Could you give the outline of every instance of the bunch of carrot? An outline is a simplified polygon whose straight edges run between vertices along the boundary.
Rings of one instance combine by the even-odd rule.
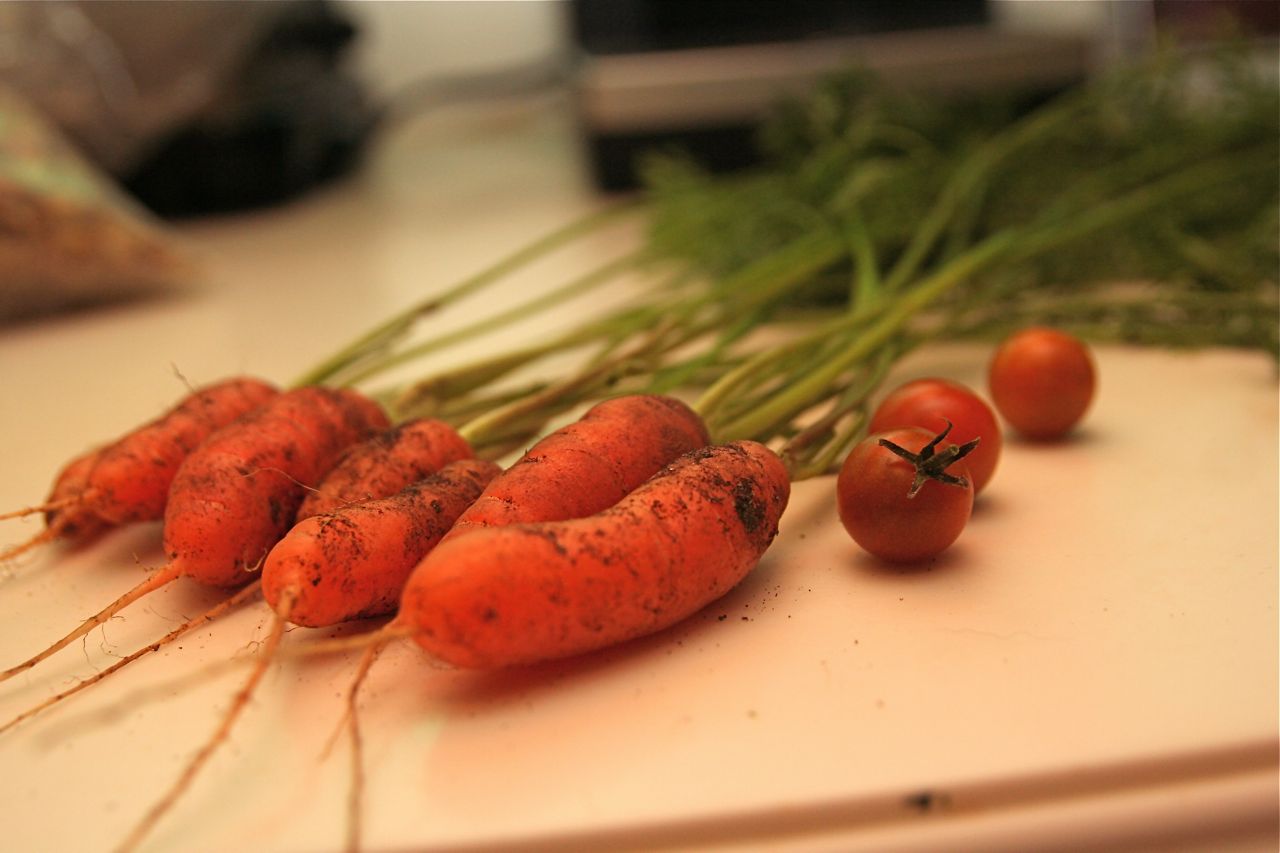
[[[357,391],[311,387],[281,392],[250,380],[239,379],[195,392],[166,415],[97,452],[78,488],[60,474],[45,505],[51,536],[161,516],[167,564],[44,650],[0,673],[0,681],[26,671],[148,593],[180,577],[226,589],[260,589],[277,617],[260,659],[219,729],[126,844],[136,845],[187,787],[242,711],[281,641],[285,624],[319,627],[396,612],[396,618],[371,641],[407,635],[442,662],[489,669],[578,654],[665,628],[729,590],[756,564],[773,538],[789,492],[789,473],[772,451],[752,441],[714,445],[699,415],[673,397],[630,394],[597,403],[576,420],[540,439],[508,469],[475,457],[465,433],[437,420],[415,420],[391,427],[382,409]],[[116,665],[9,722],[6,729],[248,598],[244,591]],[[205,402],[246,386],[259,390],[263,401],[236,414]],[[126,488],[161,467],[158,460],[173,462],[117,512]],[[197,441],[189,438],[192,407],[198,407],[207,432]],[[102,458],[113,460],[110,473],[100,470]]]
[[[827,143],[782,180],[770,174],[714,185],[692,201],[694,225],[729,211],[749,225],[806,222],[783,241],[749,239],[752,254],[725,271],[682,257],[659,216],[647,244],[546,294],[425,341],[412,339],[418,321],[637,207],[627,204],[563,228],[445,292],[431,296],[340,349],[284,392],[250,379],[203,388],[151,425],[68,463],[43,505],[20,512],[45,514],[46,530],[5,556],[60,538],[85,540],[121,524],[162,519],[167,565],[47,649],[0,674],[0,680],[25,671],[146,594],[182,576],[240,593],[147,648],[151,649],[261,590],[276,616],[271,635],[223,725],[129,842],[136,842],[152,827],[223,738],[281,643],[286,623],[320,627],[375,615],[394,615],[383,629],[361,640],[373,653],[387,640],[407,636],[433,656],[458,667],[504,667],[581,653],[660,630],[724,594],[759,561],[777,530],[792,480],[829,473],[866,429],[869,401],[894,360],[938,334],[969,334],[989,306],[1027,307],[1010,285],[1029,262],[1146,222],[1273,168],[1275,142],[1241,134],[1143,161],[1139,184],[1093,182],[1014,223],[986,231],[975,226],[993,176],[1064,127],[1099,117],[1087,94],[1071,93],[980,142],[943,180],[916,231],[888,252],[877,246],[872,202],[890,179],[933,171],[869,143],[858,125]],[[372,385],[395,367],[542,311],[633,270],[648,273],[655,285],[638,303],[598,314],[529,344],[389,388]],[[794,322],[808,288],[844,276],[845,297],[836,307]],[[1274,281],[1233,301],[1206,294],[1214,305],[1249,318],[1275,303]],[[743,204],[813,184],[823,196],[782,212]],[[1054,299],[1045,310],[1086,323],[1099,317],[1097,301]],[[547,355],[586,352],[567,374],[523,377]],[[548,433],[553,419],[580,407],[581,418]],[[523,449],[523,456],[502,470],[493,462]],[[866,170],[861,155],[881,152]],[[1238,329],[1221,321],[1205,331]]]

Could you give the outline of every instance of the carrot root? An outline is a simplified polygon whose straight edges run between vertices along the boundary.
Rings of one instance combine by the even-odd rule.
[[[248,705],[257,686],[265,675],[283,638],[287,625],[290,602],[285,601],[276,613],[270,633],[259,653],[255,666],[233,699],[231,704],[214,733],[188,763],[176,781],[135,827],[117,850],[130,851],[136,849],[188,789],[198,774],[215,752],[228,738],[233,725]]]
[[[351,684],[348,688],[344,702],[344,710],[320,754],[320,760],[325,761],[330,757],[344,732],[349,733],[350,719],[355,707],[355,695],[377,657],[395,637],[381,637],[381,631],[370,635],[361,635],[362,639],[367,636],[371,643],[364,647],[365,651],[361,658]]]
[[[239,590],[236,594],[199,615],[183,623],[162,638],[121,659],[106,669],[90,677],[81,680],[71,687],[50,697],[0,726],[0,735],[75,694],[101,681],[118,670],[144,656],[165,647],[190,631],[217,618],[247,601],[260,591],[260,582],[255,582]]]
[[[60,537],[63,525],[55,524],[47,527],[27,540],[0,552],[0,562],[5,562],[20,556],[30,550],[55,540]]]
[[[281,657],[288,658],[335,654],[356,650],[367,649],[369,646],[411,636],[413,630],[408,626],[393,620],[382,627],[370,632],[294,645],[289,649],[281,653]]]
[[[358,706],[358,692],[379,654],[385,649],[392,638],[388,638],[369,647],[362,657],[347,695],[344,719],[351,746],[350,760],[351,780],[347,806],[347,823],[346,850],[350,853],[357,853],[362,835],[364,787],[365,779],[363,761],[363,740],[359,725]]]
[[[86,634],[97,626],[103,624],[120,611],[140,598],[160,588],[179,577],[179,571],[176,564],[171,564],[158,570],[141,583],[125,593],[94,615],[85,620],[75,629],[62,638],[31,658],[0,673],[0,683],[31,668]]]
[[[26,507],[0,514],[0,521],[21,518],[36,514],[46,513],[65,508],[81,501],[80,496],[70,496],[59,500],[54,500],[41,504]]]

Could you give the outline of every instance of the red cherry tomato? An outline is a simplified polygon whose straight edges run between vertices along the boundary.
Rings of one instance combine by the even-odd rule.
[[[1063,437],[1077,425],[1091,404],[1095,392],[1096,378],[1092,356],[1083,342],[1067,333],[1044,327],[1029,327],[1007,338],[996,350],[988,370],[989,389],[997,410],[1013,428],[1026,437],[1037,440],[1051,440]]]
[[[943,429],[949,421],[954,426],[947,439],[956,444],[963,444],[977,437],[981,441],[965,459],[976,493],[981,492],[990,481],[996,468],[1002,448],[1002,433],[995,412],[977,393],[961,383],[939,378],[926,378],[911,381],[893,390],[877,407],[869,424],[869,432],[876,433],[903,427],[919,427],[936,432]]]
[[[961,452],[957,446],[940,442],[946,433],[935,434],[914,426],[872,435],[856,445],[846,458],[838,474],[836,483],[839,518],[854,541],[873,555],[894,562],[913,562],[940,554],[956,540],[968,522],[975,493],[964,459],[949,459],[950,455]],[[907,459],[883,443],[891,443],[916,459]]]

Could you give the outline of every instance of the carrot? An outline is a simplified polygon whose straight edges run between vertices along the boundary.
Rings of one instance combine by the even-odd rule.
[[[0,674],[0,681],[29,669],[148,593],[184,576],[206,585],[233,588],[253,580],[272,545],[289,529],[306,490],[314,486],[347,447],[388,426],[386,416],[378,406],[354,391],[304,388],[281,394],[213,434],[183,461],[172,481],[164,515],[164,542],[167,564],[40,653]]]
[[[627,395],[606,400],[591,407],[577,420],[555,431],[539,441],[490,485],[452,528],[445,540],[482,528],[532,521],[555,521],[591,515],[616,503],[641,483],[682,454],[708,444],[710,440],[703,421],[691,408],[675,398],[655,395]]]
[[[353,391],[305,388],[282,394],[277,403],[259,410],[212,437],[183,464],[175,478],[165,514],[164,543],[169,562],[166,571],[175,577],[183,574],[211,586],[237,587],[251,579],[274,544],[290,529],[306,492],[321,480],[344,450],[389,425],[380,407]]]
[[[11,559],[33,548],[58,539],[70,539],[83,543],[90,541],[109,529],[110,525],[81,503],[80,497],[87,487],[88,474],[102,453],[101,448],[95,448],[74,458],[60,471],[44,504],[4,514],[3,518],[13,518],[39,513],[44,513],[45,527],[40,533],[0,553],[0,560]]]
[[[698,416],[681,402],[657,396],[630,396],[598,404],[577,421],[541,440],[505,473],[487,461],[461,460],[390,498],[347,504],[334,511],[301,519],[270,551],[262,570],[263,592],[275,612],[273,627],[253,669],[213,735],[187,765],[180,777],[131,832],[126,847],[139,843],[174,804],[230,731],[278,650],[286,622],[315,628],[388,612],[395,608],[404,580],[460,516],[470,516],[470,527],[476,529],[532,518],[561,518],[605,508],[684,451],[707,444],[707,433]],[[594,487],[565,488],[574,477],[594,476]],[[482,513],[474,513],[478,495],[488,496]],[[362,666],[360,679],[374,660],[372,653]],[[358,679],[349,700],[353,711]],[[336,467],[330,476],[336,481],[343,477]],[[344,464],[357,455],[353,448]]]
[[[57,535],[77,539],[89,539],[108,527],[108,523],[81,502],[81,496],[88,489],[89,475],[103,454],[103,448],[96,448],[74,458],[57,477],[45,505],[44,513],[46,530],[55,530]]]
[[[23,552],[36,545],[66,537],[83,541],[114,526],[162,518],[170,483],[182,461],[214,431],[228,424],[276,396],[277,390],[265,382],[250,378],[234,378],[193,391],[163,415],[130,432],[109,445],[77,457],[59,474],[45,504],[46,526],[42,533],[0,556],[5,559]]]
[[[514,524],[557,521],[588,516],[609,508],[680,456],[708,445],[708,433],[699,415],[678,399],[656,395],[624,395],[595,404],[578,419],[537,441],[517,462],[493,478],[473,504],[467,508],[441,540],[442,545],[465,535]],[[365,645],[391,638],[408,630],[399,618],[372,635],[357,638],[354,644]]]
[[[400,424],[348,449],[315,490],[307,495],[298,512],[298,519],[322,514],[359,501],[390,496],[452,462],[473,457],[472,448],[448,423],[432,419],[417,419]]]
[[[439,541],[452,535],[463,517],[471,530],[536,518],[563,518],[604,509],[686,450],[706,445],[708,438],[700,419],[690,408],[671,398],[635,395],[599,403],[577,420],[539,441],[506,472],[489,462],[460,460],[389,498],[345,505],[334,511],[302,519],[270,552],[262,569],[263,594],[276,613],[273,629],[254,667],[211,739],[198,751],[174,785],[133,830],[125,846],[137,844],[173,806],[242,712],[278,649],[285,622],[316,628],[394,610],[405,580]],[[351,732],[358,732],[354,717],[355,694],[375,655],[370,651],[350,692]],[[389,638],[377,631],[370,636],[381,647]],[[352,761],[358,775],[360,762],[357,751]]]
[[[458,460],[390,497],[348,505],[335,511],[303,519],[272,549],[262,569],[263,591],[267,601],[278,613],[286,596],[292,603],[290,622],[307,627],[324,627],[356,619],[382,615],[394,611],[406,577],[501,469],[495,463],[479,460]]]
[[[276,608],[285,586],[294,587],[299,598],[293,623],[318,627],[392,611],[407,574],[499,469],[495,463],[468,459],[453,462],[431,475],[438,462],[471,450],[452,428],[440,421],[421,421],[383,431],[365,441],[351,446],[298,509],[295,527],[269,552],[258,581],[243,588],[236,596],[181,624],[159,640],[123,658],[104,671],[77,683],[0,726],[1,733],[97,682],[126,665],[175,641],[188,631],[214,619],[267,584],[272,591],[268,602]],[[312,517],[319,502],[310,500],[320,493],[338,506],[319,517]],[[418,474],[418,481],[392,496],[402,478]],[[370,498],[361,504],[347,502],[361,493]]]
[[[215,431],[275,398],[280,392],[266,382],[251,378],[234,378],[193,392],[162,417],[134,431],[104,450],[90,472],[84,498],[96,515],[114,525],[163,518],[170,484],[183,461]]]
[[[687,454],[610,508],[587,518],[506,526],[474,531],[441,543],[416,569],[405,586],[398,615],[387,629],[407,631],[418,645],[440,661],[467,668],[501,668],[580,654],[657,631],[683,619],[728,591],[754,567],[775,535],[790,493],[790,474],[775,454],[762,444],[744,441],[704,448]]]

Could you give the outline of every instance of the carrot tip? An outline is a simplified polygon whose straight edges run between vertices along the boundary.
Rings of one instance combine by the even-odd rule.
[[[0,513],[0,520],[8,520],[27,517],[32,515],[49,511],[55,507],[46,504],[26,507],[16,510],[3,513]]]
[[[92,500],[97,490],[89,490],[76,493],[63,498],[25,507],[0,514],[0,520],[6,520],[25,517],[32,515],[52,512],[81,504]]]
[[[23,542],[0,551],[0,562],[7,562],[35,548],[53,541],[61,534],[61,525],[56,524],[46,528]]]

